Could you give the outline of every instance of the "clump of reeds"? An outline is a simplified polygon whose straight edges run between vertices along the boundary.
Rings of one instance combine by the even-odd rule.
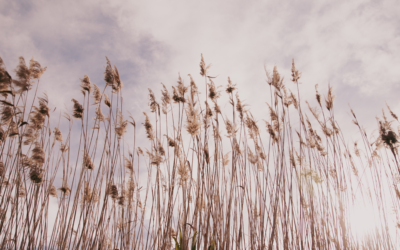
[[[200,76],[204,82],[203,86],[196,84],[196,77],[189,75],[190,84],[186,85],[181,75],[171,91],[162,83],[160,103],[153,91],[149,90],[149,110],[143,110],[142,122],[148,141],[142,142],[144,150],[136,145],[136,121],[124,119],[122,103],[122,82],[118,70],[107,57],[103,85],[92,83],[86,74],[81,80],[80,90],[83,94],[72,99],[72,114],[65,113],[64,117],[69,129],[64,131],[50,119],[50,102],[46,95],[36,95],[42,74],[47,70],[32,58],[28,66],[24,58],[20,58],[13,78],[0,57],[0,206],[0,248],[31,249],[277,249],[353,249],[379,247],[383,249],[393,249],[399,246],[396,236],[399,224],[400,170],[398,159],[399,134],[394,124],[399,117],[387,106],[393,121],[383,114],[377,125],[379,133],[375,138],[368,137],[352,109],[353,122],[359,130],[364,150],[355,142],[350,149],[334,115],[334,91],[330,86],[324,102],[316,87],[315,107],[312,101],[301,101],[299,88],[300,72],[292,60],[291,81],[295,84],[287,84],[275,66],[271,74],[267,71],[266,106],[251,110],[239,97],[239,90],[229,77],[227,83],[209,75],[211,69],[201,54]],[[359,198],[376,209],[380,219],[374,231],[362,238],[358,237],[351,220],[351,208]],[[269,116],[256,118],[260,109],[266,110]],[[71,131],[73,121],[80,124],[80,131]],[[222,95],[227,95],[228,107],[220,103]],[[226,85],[224,93],[219,89],[218,84]],[[265,126],[260,126],[259,119],[264,119]],[[49,221],[50,215],[55,216],[55,221]]]

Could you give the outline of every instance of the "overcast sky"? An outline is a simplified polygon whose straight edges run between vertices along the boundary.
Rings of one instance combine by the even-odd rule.
[[[66,105],[72,107],[71,99],[79,94],[79,79],[87,74],[94,83],[104,87],[103,75],[106,55],[119,69],[125,86],[123,94],[127,109],[133,114],[139,125],[144,119],[142,112],[147,110],[147,88],[152,88],[159,98],[160,82],[165,83],[169,87],[175,84],[179,73],[188,81],[187,74],[192,74],[200,85],[203,81],[199,74],[200,53],[204,55],[206,62],[212,64],[210,75],[217,76],[216,85],[226,85],[228,76],[238,85],[241,96],[255,113],[265,110],[260,116],[267,114],[265,101],[269,100],[269,91],[265,81],[264,64],[270,71],[276,65],[289,86],[293,87],[290,78],[291,59],[295,58],[297,67],[302,73],[301,98],[314,101],[314,85],[319,84],[321,93],[325,95],[330,83],[336,95],[336,117],[340,120],[342,128],[354,128],[350,121],[348,102],[352,106],[364,126],[376,126],[375,119],[387,102],[395,112],[400,114],[398,95],[400,88],[400,5],[394,1],[289,1],[188,1],[171,0],[167,1],[123,1],[119,0],[55,1],[38,0],[32,1],[14,1],[0,0],[0,53],[9,71],[14,69],[20,56],[24,56],[27,61],[33,56],[44,66],[48,68],[41,81],[41,91],[46,91],[50,97],[50,104],[62,108]]]
[[[107,56],[118,68],[125,86],[123,92],[125,111],[132,112],[141,133],[144,120],[143,111],[148,112],[147,88],[151,88],[159,99],[162,81],[169,89],[176,84],[178,73],[189,83],[188,74],[192,75],[204,94],[204,81],[199,74],[200,55],[203,54],[207,64],[211,63],[210,75],[216,76],[215,85],[226,85],[228,75],[238,86],[240,95],[259,121],[267,118],[268,111],[265,102],[269,100],[269,89],[264,71],[264,66],[271,72],[275,64],[285,79],[285,84],[294,90],[290,77],[291,59],[295,58],[297,67],[302,73],[300,92],[303,100],[309,100],[316,106],[314,86],[319,83],[320,94],[326,95],[329,83],[333,87],[335,95],[335,116],[350,142],[359,138],[356,128],[351,122],[349,103],[369,133],[377,128],[375,117],[380,115],[386,101],[400,117],[400,4],[394,0],[372,1],[353,0],[317,1],[293,1],[271,0],[260,1],[214,0],[159,0],[67,0],[0,0],[0,53],[10,73],[17,66],[19,56],[24,56],[27,62],[32,57],[48,68],[41,80],[40,93],[46,91],[49,96],[51,107],[56,107],[59,113],[66,105],[71,111],[73,98],[81,98],[79,81],[86,73],[99,87],[104,87],[103,74]],[[143,146],[143,135],[138,146]]]

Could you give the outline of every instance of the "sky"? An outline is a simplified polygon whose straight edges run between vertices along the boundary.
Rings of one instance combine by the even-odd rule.
[[[251,108],[266,111],[269,93],[264,66],[271,72],[275,65],[286,80],[286,85],[293,87],[290,77],[291,59],[295,58],[297,68],[302,72],[301,97],[305,100],[315,101],[314,85],[318,83],[320,92],[326,95],[328,85],[332,86],[336,97],[336,116],[342,126],[352,128],[349,109],[350,104],[365,127],[376,128],[375,116],[379,116],[386,101],[395,113],[400,109],[397,99],[400,77],[398,66],[400,62],[400,6],[394,1],[269,1],[121,1],[45,1],[4,1],[0,3],[0,53],[9,71],[15,68],[19,56],[25,57],[27,61],[32,57],[48,68],[41,80],[41,90],[49,94],[50,104],[57,107],[72,106],[70,99],[77,95],[81,78],[86,74],[99,86],[104,86],[103,74],[107,55],[118,68],[125,86],[124,93],[126,107],[140,123],[144,120],[143,111],[147,111],[147,88],[151,88],[159,98],[162,81],[169,88],[176,83],[179,72],[188,84],[187,74],[191,74],[199,84],[203,81],[199,74],[200,53],[204,55],[206,62],[212,64],[210,74],[216,77],[216,85],[226,85],[228,75],[238,86],[241,97]]]
[[[188,73],[192,75],[204,94],[204,81],[199,73],[200,54],[203,54],[207,64],[212,64],[209,75],[214,76],[216,85],[226,86],[228,75],[237,86],[241,97],[258,120],[266,119],[268,112],[266,103],[270,94],[264,67],[270,71],[276,66],[285,79],[285,84],[294,90],[294,85],[290,80],[292,58],[295,59],[297,69],[302,72],[300,91],[302,100],[309,100],[312,105],[316,106],[314,86],[318,83],[320,93],[326,97],[328,86],[332,86],[335,96],[335,116],[350,143],[358,139],[357,130],[351,121],[349,106],[353,108],[360,122],[370,133],[377,129],[375,116],[380,116],[386,101],[395,113],[400,114],[398,95],[400,88],[400,7],[394,0],[372,1],[359,0],[347,1],[303,1],[212,0],[194,1],[124,0],[92,0],[78,1],[18,0],[12,1],[0,0],[0,55],[10,72],[17,66],[19,55],[28,60],[33,57],[48,69],[41,78],[39,93],[44,92],[48,94],[51,107],[56,107],[60,110],[72,109],[71,99],[80,95],[80,80],[86,73],[93,82],[101,87],[105,86],[103,73],[106,65],[105,55],[118,67],[124,85],[123,94],[126,111],[133,114],[139,130],[143,132],[144,112],[149,112],[147,94],[150,87],[160,99],[161,81],[169,88],[176,83],[179,74],[189,83]]]

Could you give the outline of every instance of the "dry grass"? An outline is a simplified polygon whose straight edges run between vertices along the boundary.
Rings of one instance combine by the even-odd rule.
[[[72,100],[73,113],[64,115],[64,121],[69,123],[69,130],[63,131],[50,123],[47,96],[37,97],[40,77],[46,70],[33,58],[28,66],[21,57],[14,78],[6,71],[4,63],[0,58],[1,125],[0,130],[0,239],[1,249],[294,249],[394,249],[400,246],[392,225],[399,225],[398,218],[400,192],[398,188],[400,172],[398,160],[398,133],[393,129],[394,125],[385,115],[378,121],[379,135],[374,139],[366,136],[353,111],[354,123],[359,128],[362,144],[349,148],[334,114],[334,95],[330,87],[324,102],[316,89],[316,108],[304,102],[286,86],[276,67],[267,75],[270,92],[268,104],[269,117],[264,117],[265,127],[260,124],[240,99],[236,85],[228,78],[225,91],[217,88],[213,78],[208,75],[209,66],[201,55],[200,74],[204,79],[205,95],[201,96],[194,80],[190,75],[190,85],[186,86],[181,76],[171,92],[163,85],[161,103],[157,102],[154,92],[149,90],[149,112],[138,118],[143,121],[149,144],[144,150],[136,145],[136,124],[132,117],[128,120],[124,119],[121,92],[123,85],[117,69],[108,59],[104,77],[106,84],[102,91],[85,75],[81,81],[81,95]],[[360,198],[378,211],[379,221],[374,232],[361,238],[356,236],[350,216],[352,206]],[[301,75],[292,61],[292,83],[298,94],[298,82]],[[221,111],[219,100],[222,95],[228,95],[230,110]],[[81,131],[72,131],[72,122],[79,123]],[[134,138],[124,138],[127,131],[133,132]],[[49,221],[50,212],[56,213],[55,221]],[[123,146],[128,143],[135,151],[130,151]],[[389,113],[397,122],[397,116],[389,109]],[[71,153],[71,145],[77,145]]]

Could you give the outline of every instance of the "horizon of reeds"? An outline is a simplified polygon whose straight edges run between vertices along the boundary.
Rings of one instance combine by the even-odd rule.
[[[0,249],[307,249],[394,249],[398,246],[396,226],[400,228],[398,220],[400,171],[398,160],[398,133],[393,129],[393,121],[399,122],[397,117],[388,106],[392,121],[384,114],[378,121],[379,134],[374,138],[369,138],[352,110],[353,122],[359,130],[363,149],[356,143],[350,148],[334,115],[334,96],[331,86],[325,98],[316,90],[317,106],[313,107],[306,101],[301,100],[299,92],[300,73],[293,60],[291,80],[296,91],[291,92],[275,66],[271,73],[266,71],[269,95],[266,99],[269,116],[258,122],[249,109],[241,100],[236,86],[229,77],[223,90],[219,89],[208,72],[209,66],[201,55],[200,74],[204,82],[198,85],[190,74],[188,86],[180,76],[170,91],[163,83],[161,91],[161,100],[157,101],[154,92],[149,89],[149,110],[140,117],[148,139],[147,148],[136,146],[136,123],[132,116],[125,118],[121,91],[123,84],[117,68],[107,58],[104,76],[105,86],[102,90],[85,75],[81,80],[80,88],[82,95],[72,99],[72,113],[64,113],[62,119],[69,124],[66,132],[51,124],[48,96],[37,94],[41,75],[47,70],[32,58],[28,66],[21,56],[13,78],[6,70],[4,62],[0,57],[0,122]],[[353,229],[351,210],[358,199],[375,208],[379,217],[375,231],[360,238]],[[230,109],[221,109],[220,95],[228,95]],[[72,131],[73,122],[80,124],[80,131]],[[127,130],[133,130],[133,138],[125,136]],[[55,214],[55,221],[49,221],[51,213]],[[201,95],[199,85],[207,91]]]

